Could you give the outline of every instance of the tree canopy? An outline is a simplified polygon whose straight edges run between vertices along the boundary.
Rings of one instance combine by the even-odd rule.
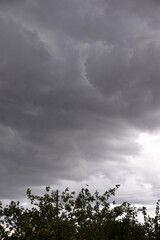
[[[112,201],[112,196],[114,196],[119,185],[116,185],[115,188],[110,189],[101,194],[97,191],[92,194],[87,186],[81,189],[79,193],[71,192],[68,187],[60,194],[58,194],[58,190],[52,191],[50,187],[46,187],[44,196],[34,195],[30,189],[27,190],[27,197],[30,201],[31,207],[25,209],[20,202],[11,201],[10,204],[4,207],[0,203],[0,239],[5,240],[12,240],[16,239],[27,240],[74,240],[145,240],[160,240],[159,211],[159,202],[157,202],[155,214],[155,218],[152,218],[148,215],[145,207],[137,208],[126,202],[119,205],[114,201]],[[137,217],[140,211],[143,215],[145,221],[139,222]]]

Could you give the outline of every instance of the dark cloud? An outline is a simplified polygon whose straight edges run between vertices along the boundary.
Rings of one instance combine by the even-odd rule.
[[[137,141],[139,134],[144,131],[157,131],[159,127],[159,108],[160,100],[159,89],[160,85],[159,78],[159,62],[160,58],[159,51],[159,28],[156,22],[159,15],[159,3],[155,1],[142,1],[137,2],[129,0],[117,1],[91,0],[31,1],[1,1],[0,18],[0,109],[0,152],[1,168],[0,172],[1,178],[0,189],[2,198],[6,198],[22,196],[27,187],[40,187],[46,185],[61,184],[68,181],[78,183],[85,181],[92,183],[102,177],[109,184],[121,183],[128,187],[126,178],[132,180],[135,187],[148,186],[147,184],[154,184],[154,180],[146,176],[148,170],[143,172],[137,163],[142,150],[140,145]]]
[[[107,102],[108,111],[110,111],[110,114],[114,113],[126,118],[132,117],[134,122],[134,118],[143,118],[144,115],[149,113],[151,116],[154,111],[159,111],[159,76],[160,74],[158,66],[159,58],[159,45],[155,43],[150,43],[145,46],[141,47],[136,46],[136,48],[132,49],[132,53],[129,52],[130,49],[119,49],[118,47],[114,47],[110,49],[104,46],[98,47],[94,46],[94,49],[91,49],[89,56],[87,60],[86,65],[87,76],[89,80],[103,95]],[[149,119],[143,120],[145,125]]]

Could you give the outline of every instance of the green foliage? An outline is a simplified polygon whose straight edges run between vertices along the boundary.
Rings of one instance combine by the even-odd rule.
[[[58,195],[58,191],[51,191],[50,187],[46,187],[44,196],[33,195],[30,189],[27,190],[27,198],[30,200],[31,208],[25,208],[18,202],[11,201],[11,203],[3,208],[1,203],[0,206],[0,239],[5,240],[12,240],[16,239],[25,240],[62,240],[112,240],[151,240],[153,239],[160,240],[159,213],[159,202],[157,203],[156,210],[156,214],[155,218],[151,218],[147,215],[145,207],[138,209],[126,202],[120,205],[116,205],[115,201],[111,202],[111,197],[114,196],[119,185],[116,185],[114,189],[110,189],[101,195],[97,190],[93,195],[89,190],[88,187],[84,188],[77,194],[74,192],[70,192],[69,188],[65,189],[59,197]],[[137,216],[140,211],[144,217],[144,223],[138,223]]]

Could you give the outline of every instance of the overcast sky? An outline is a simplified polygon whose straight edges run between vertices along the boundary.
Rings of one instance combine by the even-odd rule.
[[[160,2],[155,0],[0,0],[0,7],[0,195],[1,199],[23,198],[27,188],[42,190],[47,185],[60,188],[67,187],[75,188],[83,186],[87,183],[93,188],[105,190],[117,184],[121,185],[121,197],[130,196],[132,201],[145,203],[159,198],[160,188],[160,152],[158,148],[160,144],[160,23]]]

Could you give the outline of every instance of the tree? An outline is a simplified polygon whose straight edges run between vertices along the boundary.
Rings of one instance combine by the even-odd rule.
[[[52,239],[59,240],[83,240],[87,239],[92,240],[143,240],[147,239],[151,240],[154,239],[159,240],[159,205],[157,205],[155,219],[148,218],[145,207],[138,209],[126,202],[118,206],[114,201],[111,201],[111,197],[114,196],[119,185],[116,185],[115,188],[110,189],[101,195],[97,190],[93,195],[89,190],[88,187],[82,188],[78,194],[74,192],[70,192],[69,188],[66,188],[58,198],[58,191],[51,191],[50,187],[46,187],[44,195],[42,196],[32,194],[30,189],[27,190],[27,196],[30,201],[32,207],[28,209],[21,206],[20,202],[11,201],[11,203],[3,208],[1,203],[0,208],[0,235],[1,239],[6,240],[20,239],[27,240],[48,240]],[[138,223],[137,216],[140,211],[144,216],[144,223]]]

